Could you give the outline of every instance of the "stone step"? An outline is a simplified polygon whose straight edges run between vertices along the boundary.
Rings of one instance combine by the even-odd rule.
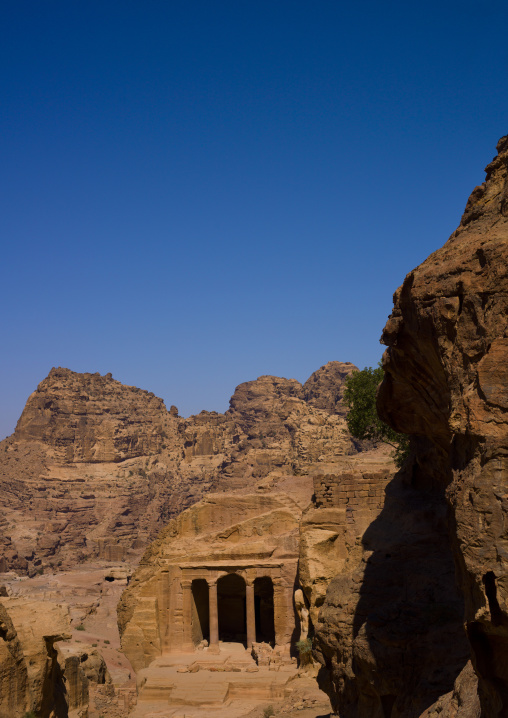
[[[175,688],[175,683],[152,681],[147,681],[143,686],[139,692],[138,698],[138,702],[161,702],[159,701],[167,702]]]
[[[177,686],[172,692],[169,699],[169,705],[208,706],[212,707],[224,705],[227,700],[229,688],[229,684],[226,680],[220,682],[206,683],[193,686]]]

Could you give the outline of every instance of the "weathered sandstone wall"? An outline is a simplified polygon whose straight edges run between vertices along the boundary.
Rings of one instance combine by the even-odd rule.
[[[308,602],[313,628],[318,625],[320,608],[323,603],[329,584],[338,573],[350,574],[362,562],[363,554],[360,539],[367,528],[379,515],[384,505],[386,485],[393,477],[395,468],[389,447],[385,446],[347,458],[335,474],[316,474],[313,478],[314,491],[311,504],[303,511],[300,529],[300,542],[299,579]]]
[[[88,718],[88,679],[84,671],[85,663],[77,650],[77,646],[66,648],[65,654],[60,651],[58,643],[71,637],[71,632],[68,609],[62,605],[23,598],[11,598],[1,597],[0,602],[0,718],[20,718],[30,711],[41,718]]]
[[[465,602],[465,624],[478,685],[482,716],[508,716],[508,584],[506,542],[508,452],[508,136],[498,142],[498,154],[486,169],[486,180],[470,196],[459,227],[445,245],[408,276],[394,298],[394,309],[382,337],[388,347],[384,362],[386,375],[379,396],[379,409],[386,420],[397,429],[417,436],[414,472],[433,485],[434,492],[444,491],[450,512],[451,541],[460,589]]]
[[[387,487],[387,498],[382,512],[361,537],[363,558],[355,573],[338,576],[330,583],[317,626],[316,653],[322,663],[321,678],[341,716],[466,718],[508,716],[508,580],[506,547],[508,443],[507,357],[508,353],[508,137],[498,142],[498,155],[487,167],[486,181],[471,194],[459,227],[445,244],[409,275],[394,296],[394,309],[383,332],[385,378],[377,396],[380,415],[397,430],[413,436],[413,456]]]

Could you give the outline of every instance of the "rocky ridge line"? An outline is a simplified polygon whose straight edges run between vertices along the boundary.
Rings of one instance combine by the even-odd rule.
[[[2,551],[0,570],[14,570],[32,575],[49,566],[65,568],[92,557],[116,561],[128,558],[136,561],[145,546],[170,519],[211,491],[251,490],[253,486],[268,491],[272,482],[280,477],[312,473],[318,467],[321,471],[349,452],[354,452],[345,424],[341,402],[344,377],[356,367],[332,361],[313,374],[303,387],[298,381],[266,376],[240,385],[231,398],[230,407],[224,414],[204,411],[184,420],[173,406],[168,412],[163,401],[147,391],[123,385],[110,375],[80,374],[61,368],[53,369],[29,398],[13,435],[0,443],[0,544]]]

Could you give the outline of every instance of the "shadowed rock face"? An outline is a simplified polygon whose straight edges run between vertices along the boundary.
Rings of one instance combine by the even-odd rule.
[[[463,602],[456,588],[452,554],[448,546],[447,507],[442,493],[433,493],[413,485],[410,475],[399,472],[387,487],[383,509],[358,538],[357,545],[348,547],[346,561],[329,585],[316,628],[315,653],[322,666],[318,679],[322,688],[330,695],[334,709],[342,718],[415,718],[423,715],[440,697],[453,691],[455,680],[467,663],[469,652],[462,626]],[[473,718],[474,712],[461,717]]]
[[[460,224],[446,244],[409,275],[394,296],[394,310],[385,327],[382,340],[388,347],[384,359],[385,378],[378,393],[378,407],[382,418],[399,431],[417,436],[413,479],[434,493],[445,492],[449,513],[450,544],[453,550],[458,581],[465,605],[465,618],[473,665],[477,676],[482,716],[508,716],[508,537],[506,532],[508,500],[508,136],[498,141],[498,154],[486,169],[486,181],[472,192]]]
[[[412,456],[387,487],[383,510],[358,539],[357,561],[352,551],[329,585],[316,629],[315,653],[322,665],[319,680],[343,718],[468,718],[508,716],[508,545],[507,540],[508,388],[508,137],[498,143],[498,156],[489,164],[485,183],[472,192],[460,225],[445,245],[406,277],[402,287],[394,294],[394,309],[383,332],[385,378],[378,392],[378,410],[383,419],[399,432],[412,435]]]

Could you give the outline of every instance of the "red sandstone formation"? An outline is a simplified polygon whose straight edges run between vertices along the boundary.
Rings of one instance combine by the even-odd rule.
[[[381,338],[388,347],[384,359],[385,378],[377,396],[380,414],[394,429],[413,436],[413,454],[404,468],[388,486],[384,510],[363,535],[364,565],[361,571],[336,578],[328,589],[317,637],[317,651],[323,666],[321,676],[342,716],[426,716],[470,718],[508,716],[508,556],[507,549],[508,391],[508,136],[498,142],[498,154],[486,169],[486,181],[471,193],[460,225],[445,244],[409,275],[394,296],[394,308]]]

